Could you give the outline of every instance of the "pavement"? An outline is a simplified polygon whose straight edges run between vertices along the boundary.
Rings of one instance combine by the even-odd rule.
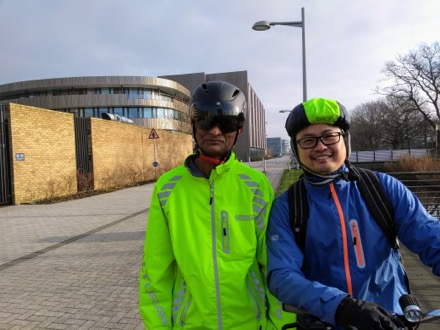
[[[0,329],[125,329],[144,329],[138,310],[138,281],[148,210],[154,183],[76,200],[44,205],[21,205],[0,207]],[[412,255],[405,253],[404,257],[414,293],[417,295],[424,308],[440,307],[440,281]],[[266,173],[274,188],[278,187],[284,170],[288,167],[288,157],[273,160],[249,163],[249,165]],[[418,329],[440,329],[440,323],[433,324]]]

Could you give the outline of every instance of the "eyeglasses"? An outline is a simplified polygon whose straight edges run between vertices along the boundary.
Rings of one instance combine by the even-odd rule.
[[[332,145],[338,143],[340,140],[341,135],[344,133],[340,132],[331,132],[333,133],[329,133],[316,137],[308,137],[302,138],[296,141],[297,144],[303,149],[309,149],[314,148],[317,144],[318,140],[319,140],[325,145]]]
[[[220,129],[222,133],[230,133],[238,130],[242,127],[241,123],[238,118],[230,116],[218,116],[214,117],[207,117],[198,119],[194,121],[195,128],[201,129],[205,131],[209,131],[216,126]]]

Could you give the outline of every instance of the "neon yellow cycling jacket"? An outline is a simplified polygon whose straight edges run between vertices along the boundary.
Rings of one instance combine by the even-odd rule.
[[[191,165],[194,156],[188,157],[184,164],[166,173],[159,178],[155,186],[150,207],[140,279],[140,312],[147,329],[206,329],[245,330],[274,328],[272,321],[268,321],[267,289],[265,284],[266,264],[266,231],[268,215],[273,198],[273,189],[264,174],[237,161],[233,153],[227,162],[216,167],[208,180]],[[268,296],[273,310],[271,314],[281,317],[280,306],[273,296]]]

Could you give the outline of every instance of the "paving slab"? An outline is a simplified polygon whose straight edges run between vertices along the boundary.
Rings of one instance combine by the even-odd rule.
[[[144,329],[138,310],[138,281],[147,217],[154,183],[109,193],[55,204],[6,206],[0,208],[0,330],[13,329],[83,329],[104,330],[113,329],[136,330]],[[440,280],[432,275],[429,269],[421,265],[417,257],[404,255],[407,269],[411,279],[413,290],[426,308],[440,307]],[[253,162],[248,165],[265,172],[276,190],[287,165],[287,157],[265,162]],[[432,326],[418,329],[440,329],[440,322]]]

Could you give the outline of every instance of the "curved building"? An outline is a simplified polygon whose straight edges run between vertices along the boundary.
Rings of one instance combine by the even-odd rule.
[[[244,129],[234,148],[238,161],[260,160],[266,153],[265,109],[249,82],[247,71],[211,74],[199,73],[155,77],[133,76],[91,76],[58,78],[22,81],[0,85],[0,165],[0,204],[29,202],[49,196],[62,196],[79,191],[121,186],[128,182],[144,182],[177,165],[192,151],[193,143],[189,112],[191,92],[199,84],[214,80],[224,80],[236,85],[245,93],[248,104]],[[121,125],[107,120],[99,120],[95,118],[108,119],[125,123]]]
[[[102,113],[109,113],[132,120],[135,124],[152,128],[173,130],[190,133],[190,124],[188,115],[190,91],[182,85],[172,80],[152,77],[134,76],[85,76],[24,81],[0,85],[0,102],[11,102],[31,106],[72,113],[77,117],[93,117],[102,118]]]
[[[103,118],[103,113],[114,114],[106,118],[127,118],[129,122],[150,128],[169,130],[192,134],[188,112],[191,93],[196,86],[206,81],[223,80],[232,83],[241,89],[246,95],[248,107],[246,115],[245,129],[238,140],[234,149],[238,159],[244,161],[259,159],[266,154],[266,127],[264,106],[249,83],[247,71],[236,71],[223,73],[207,74],[203,72],[177,75],[171,75],[156,77],[132,76],[92,76],[59,78],[24,81],[0,85],[0,103],[8,102],[71,113],[78,117],[92,117]]]

